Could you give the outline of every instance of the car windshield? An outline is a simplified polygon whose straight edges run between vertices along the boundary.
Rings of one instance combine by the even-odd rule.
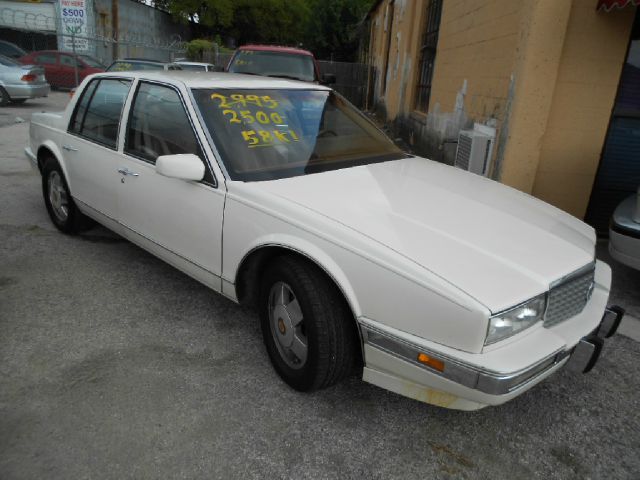
[[[240,50],[235,55],[229,67],[229,72],[238,73],[245,73],[269,76],[280,76],[297,79],[305,81],[313,81],[316,79],[314,65],[312,57],[308,55],[294,54],[280,52],[251,50]]]
[[[377,127],[341,97],[332,91],[280,89],[260,90],[194,89],[193,93],[201,114],[220,154],[231,179],[245,181],[269,180],[303,175],[402,158],[407,156],[386,137]]]
[[[116,61],[106,70],[110,72],[116,71],[150,70],[164,70],[164,65],[160,63],[145,62],[131,61]]]
[[[96,59],[90,56],[86,55],[79,55],[79,59],[80,57],[85,63],[91,67],[98,68],[104,68],[104,66]]]
[[[19,58],[19,57],[27,55],[27,52],[16,45],[12,44],[8,42],[0,41],[0,54],[14,58]]]
[[[3,55],[0,55],[0,65],[9,66],[21,66],[21,64],[11,58],[7,57]]]

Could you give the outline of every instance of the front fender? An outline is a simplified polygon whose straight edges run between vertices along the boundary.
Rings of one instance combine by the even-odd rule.
[[[455,288],[424,271],[422,282],[387,265],[379,259],[388,252],[376,251],[367,255],[361,248],[349,247],[338,241],[340,226],[317,218],[316,230],[305,227],[293,208],[287,210],[288,204],[282,204],[280,212],[264,202],[254,202],[231,194],[226,197],[223,234],[223,289],[228,296],[235,297],[236,277],[244,259],[257,249],[269,246],[277,246],[298,252],[313,261],[331,277],[342,291],[354,314],[359,320],[366,318],[438,343],[469,352],[480,352],[483,346],[489,313],[487,309],[471,299],[458,296]],[[346,229],[342,234],[346,237],[351,233]],[[320,228],[325,234],[315,233]]]
[[[298,236],[287,234],[268,234],[258,237],[248,244],[248,248],[238,265],[242,265],[244,261],[250,255],[261,248],[274,247],[283,248],[297,253],[308,258],[332,278],[334,282],[342,292],[350,307],[355,316],[359,317],[363,314],[353,287],[344,271],[334,259],[324,250],[316,244]],[[236,278],[238,271],[237,267],[232,278]]]

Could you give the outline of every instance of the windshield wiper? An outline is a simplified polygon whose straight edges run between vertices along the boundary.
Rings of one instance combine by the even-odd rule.
[[[292,76],[283,74],[270,74],[265,76],[276,78],[279,78],[295,80],[300,81],[305,81],[305,80],[299,77]]]

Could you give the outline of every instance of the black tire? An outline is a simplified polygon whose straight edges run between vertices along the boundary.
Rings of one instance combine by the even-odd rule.
[[[25,103],[27,99],[10,99],[11,103],[16,104],[23,104]]]
[[[0,87],[0,106],[5,106],[9,104],[11,100],[10,97],[4,88]]]
[[[283,256],[273,259],[262,276],[259,301],[260,316],[263,338],[271,361],[276,371],[287,384],[299,391],[311,391],[331,386],[349,375],[354,369],[356,354],[357,338],[354,321],[348,305],[335,285],[314,265],[304,260],[291,256]],[[308,351],[305,362],[293,369],[277,342],[275,328],[276,321],[270,315],[270,297],[272,289],[282,283],[286,284],[299,304],[303,319],[300,323],[307,341]]]
[[[78,210],[72,197],[64,174],[58,162],[55,158],[49,158],[44,161],[42,173],[42,189],[45,204],[50,217],[53,223],[58,229],[64,233],[73,235],[78,233],[86,228],[89,223],[88,218]],[[59,181],[59,186],[64,194],[66,207],[66,215],[61,215],[60,210],[52,204],[52,198],[50,189],[52,182],[57,183]]]

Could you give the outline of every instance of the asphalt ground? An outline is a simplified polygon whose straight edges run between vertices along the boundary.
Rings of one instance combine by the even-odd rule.
[[[586,376],[562,371],[506,405],[474,412],[449,411],[407,399],[352,378],[337,386],[311,394],[296,393],[281,382],[269,364],[255,314],[227,300],[100,226],[74,238],[56,231],[47,217],[41,196],[39,175],[22,154],[28,135],[28,123],[14,123],[17,116],[27,120],[33,111],[65,105],[67,93],[54,93],[47,99],[1,110],[0,135],[0,479],[247,478],[342,478],[640,479],[640,343],[622,334],[610,339],[596,368]],[[638,316],[640,308],[640,273],[614,264],[614,299]],[[632,337],[639,322],[630,317],[628,331]],[[606,258],[606,245],[601,245],[598,254]]]

